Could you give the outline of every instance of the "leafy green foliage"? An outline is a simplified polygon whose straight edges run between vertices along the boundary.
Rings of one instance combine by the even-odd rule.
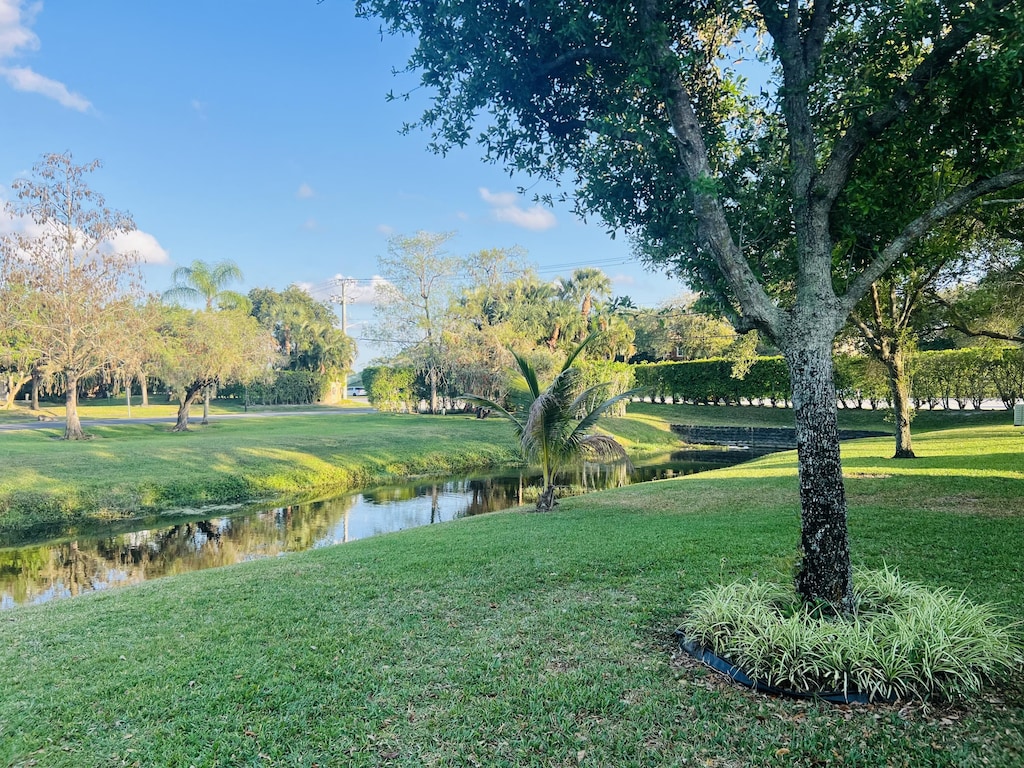
[[[282,370],[273,372],[273,377],[266,381],[255,381],[247,385],[236,384],[219,390],[218,396],[246,399],[248,404],[269,405],[280,405],[284,404],[307,405],[321,401],[329,388],[330,382],[327,376],[316,371],[302,370]]]
[[[414,403],[417,398],[414,391],[414,385],[416,381],[416,371],[412,368],[404,368],[384,366],[373,366],[363,369],[362,380],[370,404],[382,412],[408,412],[414,410]]]
[[[310,371],[331,376],[341,377],[350,369],[355,355],[355,342],[336,326],[337,320],[333,310],[327,303],[317,301],[307,292],[294,285],[280,291],[264,288],[251,290],[247,296],[252,305],[252,313],[262,325],[272,331],[288,369]]]
[[[874,699],[938,698],[946,699],[978,693],[985,683],[1020,670],[1024,662],[1024,647],[1013,626],[992,605],[975,603],[947,589],[932,589],[900,579],[896,572],[887,568],[881,571],[858,571],[855,580],[856,613],[851,617],[828,616],[798,602],[790,588],[767,582],[738,583],[706,588],[693,596],[682,632],[740,667],[748,676],[772,686],[807,692],[841,691],[865,693]]]

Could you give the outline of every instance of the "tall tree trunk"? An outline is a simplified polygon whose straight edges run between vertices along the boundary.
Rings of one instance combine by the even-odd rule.
[[[66,426],[63,440],[79,440],[86,439],[86,435],[82,429],[78,412],[78,377],[67,373],[66,378]]]
[[[905,354],[902,348],[896,347],[883,360],[889,374],[889,382],[895,426],[895,459],[911,459],[916,457],[912,448],[910,378],[907,372]]]
[[[203,414],[201,422],[201,425],[208,425],[209,421],[209,405],[212,389],[212,385],[207,385],[203,391]]]
[[[40,378],[40,372],[38,367],[34,367],[31,376],[31,411],[40,411],[39,400]]]
[[[837,396],[834,382],[831,340],[812,340],[802,344],[797,342],[784,351],[791,377],[798,452],[802,524],[801,559],[796,579],[797,592],[810,604],[827,603],[843,613],[853,610],[852,575],[847,528],[847,510],[839,449]]]
[[[430,393],[430,413],[435,415],[438,411],[437,377],[437,370],[436,366],[432,364],[429,369],[428,374]]]
[[[149,406],[148,395],[148,380],[146,375],[144,372],[140,374],[139,378],[141,397],[141,407],[145,408]]]
[[[132,397],[132,377],[127,375],[125,383],[125,389],[127,412],[127,417],[131,419]]]

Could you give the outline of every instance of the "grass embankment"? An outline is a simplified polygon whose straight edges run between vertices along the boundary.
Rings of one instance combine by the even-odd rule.
[[[94,439],[83,442],[58,441],[59,429],[0,431],[5,470],[0,475],[0,537],[51,530],[72,524],[145,516],[167,509],[258,499],[298,500],[370,485],[403,476],[466,471],[512,461],[517,456],[509,429],[497,421],[454,416],[441,418],[368,414],[348,415],[325,413],[312,416],[267,417],[216,421],[186,434],[171,433],[166,424],[130,424],[89,428]]]
[[[798,529],[794,454],[780,454],[725,470],[565,500],[552,514],[499,513],[281,558],[174,577],[137,587],[0,613],[0,663],[5,679],[0,704],[0,764],[51,766],[133,765],[422,766],[748,766],[1018,766],[1024,763],[1024,685],[1018,680],[958,707],[836,706],[763,697],[726,684],[677,653],[672,635],[692,590],[732,578],[789,578]],[[1000,601],[1010,616],[1024,613],[1022,431],[1006,426],[958,429],[919,436],[917,461],[892,461],[890,440],[869,440],[845,445],[854,558],[858,566],[897,566],[906,578],[965,591],[972,600]]]
[[[178,402],[165,402],[166,398],[160,396],[153,398],[148,406],[142,407],[137,397],[133,398],[130,413],[125,398],[86,399],[79,402],[79,417],[84,421],[92,419],[114,419],[173,418],[177,416]],[[242,413],[258,413],[264,411],[307,411],[367,408],[366,400],[344,400],[337,404],[328,406],[316,405],[278,405],[274,406],[252,405],[246,407],[239,401],[228,399],[211,401],[209,412],[212,416]],[[0,408],[0,425],[8,424],[12,425],[39,422],[63,422],[66,417],[66,409],[63,402],[42,401],[39,411],[33,411],[24,401],[16,401],[10,409]],[[202,404],[192,408],[191,415],[193,421],[198,420],[202,413]]]

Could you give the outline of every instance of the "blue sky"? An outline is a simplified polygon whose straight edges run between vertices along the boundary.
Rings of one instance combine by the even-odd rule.
[[[575,266],[599,266],[614,279],[616,294],[628,294],[640,305],[654,305],[686,289],[682,283],[645,270],[632,260],[625,239],[611,240],[599,222],[582,223],[565,208],[541,209],[514,190],[533,183],[482,162],[475,147],[442,158],[428,153],[426,134],[398,135],[401,124],[417,117],[419,103],[386,102],[385,93],[415,84],[390,73],[404,63],[411,41],[380,36],[377,22],[355,19],[349,0],[237,0],[161,2],[0,0],[0,198],[10,198],[9,182],[28,172],[44,153],[70,151],[80,164],[98,158],[104,165],[90,179],[112,207],[132,212],[139,230],[134,243],[146,259],[146,288],[159,292],[169,287],[175,265],[232,259],[247,278],[239,289],[307,284],[320,299],[332,293],[327,283],[337,274],[369,281],[390,233],[456,231],[449,250],[463,255],[484,248],[521,246],[544,278],[569,274]],[[373,319],[369,303],[349,307],[350,333],[359,339],[361,324]],[[361,342],[360,367],[375,353]]]

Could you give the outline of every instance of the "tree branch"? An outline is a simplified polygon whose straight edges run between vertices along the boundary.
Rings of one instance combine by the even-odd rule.
[[[846,293],[840,300],[840,309],[843,315],[848,314],[873,283],[877,280],[926,233],[937,223],[961,210],[970,203],[983,195],[1009,188],[1024,182],[1024,165],[986,179],[980,179],[958,190],[909,223],[902,231],[850,285]]]
[[[968,336],[991,338],[997,340],[1009,341],[1019,343],[1024,343],[1024,335],[1016,334],[1008,334],[988,329],[972,327],[951,302],[939,295],[932,293],[932,298],[948,310],[951,320],[944,326],[961,332]]]
[[[666,110],[676,137],[676,144],[682,175],[690,183],[700,239],[707,243],[722,273],[738,300],[744,316],[775,339],[780,335],[783,325],[782,315],[764,290],[732,236],[721,199],[713,187],[714,174],[697,115],[689,93],[681,80],[677,59],[660,33],[657,23],[658,5],[656,0],[645,0],[640,7],[640,21],[666,103]]]
[[[977,35],[976,25],[972,23],[974,19],[997,13],[1015,0],[991,0],[974,7],[973,11],[960,18],[948,34],[936,41],[931,51],[919,64],[892,96],[886,105],[860,123],[855,123],[835,145],[825,168],[820,175],[817,186],[820,192],[819,203],[829,209],[845,185],[855,160],[872,140],[878,137],[914,104],[922,95],[927,85],[948,68],[954,59]],[[760,7],[768,0],[759,0]]]

